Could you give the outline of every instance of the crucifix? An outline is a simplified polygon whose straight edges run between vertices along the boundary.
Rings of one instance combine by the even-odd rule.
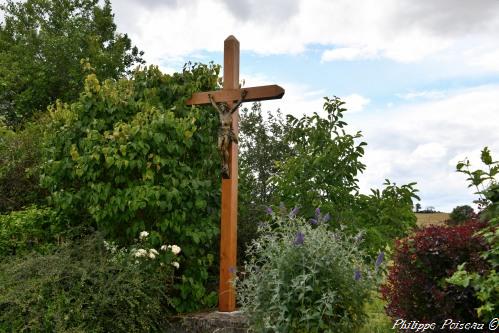
[[[219,312],[231,312],[235,310],[236,301],[234,288],[232,283],[234,271],[236,267],[237,239],[238,176],[238,153],[237,138],[239,126],[239,115],[237,109],[240,103],[283,98],[284,89],[277,85],[260,86],[256,87],[240,88],[239,81],[239,59],[240,51],[238,39],[231,35],[224,42],[224,60],[223,89],[215,91],[194,93],[186,103],[190,105],[212,104],[217,110],[220,118],[219,149],[222,156],[222,182],[221,215],[220,256],[219,303]]]

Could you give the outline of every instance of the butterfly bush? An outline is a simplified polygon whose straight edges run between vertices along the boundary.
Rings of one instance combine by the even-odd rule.
[[[280,209],[267,209],[271,221],[259,224],[258,231],[259,237],[252,242],[247,251],[248,260],[236,282],[241,309],[248,317],[251,329],[256,332],[352,332],[362,325],[366,316],[364,304],[368,299],[377,281],[376,273],[383,260],[383,255],[379,255],[376,264],[370,263],[365,255],[359,248],[360,239],[347,236],[340,231],[336,232],[329,231],[327,225],[328,215],[322,215],[318,209],[314,221],[306,220],[296,215],[297,211],[285,212]]]

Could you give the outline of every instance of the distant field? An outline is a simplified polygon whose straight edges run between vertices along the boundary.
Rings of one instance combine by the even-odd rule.
[[[417,221],[418,226],[423,227],[430,225],[442,225],[449,218],[449,214],[447,213],[427,213],[429,214],[423,213],[416,213]]]

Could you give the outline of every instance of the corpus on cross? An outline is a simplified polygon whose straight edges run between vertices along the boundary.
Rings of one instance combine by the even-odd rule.
[[[192,105],[212,104],[217,110],[221,121],[219,136],[219,148],[222,158],[222,182],[221,215],[220,258],[219,303],[219,312],[233,312],[236,304],[233,282],[234,273],[236,266],[237,240],[238,155],[237,138],[239,126],[239,117],[237,109],[241,103],[274,99],[280,99],[284,94],[284,89],[277,85],[250,87],[240,88],[239,81],[239,60],[240,51],[238,39],[231,35],[224,42],[223,88],[220,90],[194,93],[186,103]]]

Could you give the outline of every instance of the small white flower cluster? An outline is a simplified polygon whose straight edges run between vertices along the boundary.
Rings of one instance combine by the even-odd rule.
[[[150,249],[148,250],[140,248],[141,249],[136,249],[132,251],[132,255],[133,255],[138,258],[139,257],[144,257],[152,259],[154,259],[159,255],[158,251],[154,249]],[[180,246],[176,245],[162,245],[159,250],[165,251],[170,250],[174,255],[178,255],[181,251],[181,250]],[[149,235],[150,234],[146,231],[142,231],[139,235],[139,240],[142,241],[146,239]],[[175,261],[171,263],[171,265],[178,269],[180,266],[179,262]]]
[[[181,251],[181,248],[177,245],[162,245],[160,249],[163,251],[165,251],[170,250],[174,255],[178,255]],[[178,269],[180,266],[180,264],[176,261],[175,261],[171,263],[171,265]]]
[[[104,240],[103,242],[105,249],[111,253],[111,254],[115,254],[116,253],[118,249],[117,245],[113,242],[108,242]]]
[[[176,255],[177,255],[181,252],[181,248],[177,245],[162,245],[160,249],[163,251],[171,250],[172,253]]]
[[[150,234],[146,231],[141,231],[143,232],[140,232],[139,236],[139,240],[143,240],[147,238],[149,235]]]

